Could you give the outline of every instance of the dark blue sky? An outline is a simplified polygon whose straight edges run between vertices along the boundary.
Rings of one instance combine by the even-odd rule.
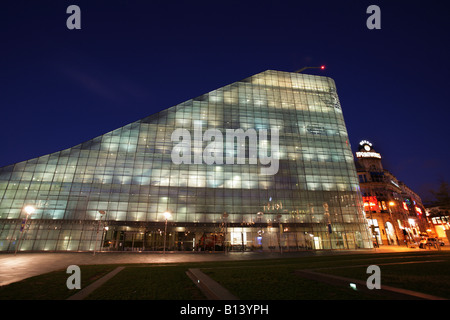
[[[440,178],[450,182],[448,138],[449,134],[450,78],[449,11],[445,1],[377,1],[352,0],[346,1],[181,1],[107,0],[35,1],[10,0],[0,3],[0,104],[2,119],[0,129],[0,167],[67,148],[194,97],[268,69],[294,71],[304,66],[327,65],[327,70],[306,72],[332,77],[336,82],[352,147],[355,152],[360,140],[368,139],[383,156],[385,167],[421,195],[429,188],[435,188]],[[81,30],[69,30],[66,26],[66,7],[76,3],[81,9]],[[381,30],[368,30],[366,8],[373,3],[381,8]]]

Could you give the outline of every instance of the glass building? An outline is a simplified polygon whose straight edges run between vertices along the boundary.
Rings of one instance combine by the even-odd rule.
[[[277,250],[340,249],[372,248],[352,153],[334,81],[326,77],[268,70],[174,106],[68,149],[0,168],[0,251],[58,251],[123,250],[127,251],[172,250]],[[248,136],[234,145],[225,143],[226,134],[241,129]],[[212,163],[204,156],[208,150],[217,156]],[[220,142],[220,132],[224,138],[223,151],[217,143],[210,149],[212,142]],[[26,213],[25,206],[33,206],[32,214]],[[217,135],[205,138],[207,130]],[[270,165],[275,172],[263,173]],[[185,135],[179,137],[173,133],[177,130]],[[264,155],[273,157],[271,164]]]

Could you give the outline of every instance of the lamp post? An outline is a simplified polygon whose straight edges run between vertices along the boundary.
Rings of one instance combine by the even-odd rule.
[[[304,67],[294,72],[297,73],[301,73],[303,71],[307,69],[319,69],[324,70],[325,68],[325,66],[323,65],[319,67]]]
[[[227,254],[227,234],[228,232],[227,227],[227,223],[228,213],[224,212],[222,216],[223,220],[224,228],[225,237],[224,235],[224,244],[223,242],[224,248],[224,253]]]
[[[98,236],[101,223],[101,220],[104,215],[106,215],[106,212],[102,210],[99,210],[101,211],[97,211],[99,212],[101,216],[100,215],[99,223],[97,227],[97,231],[96,240],[94,246],[94,251],[93,255],[95,256],[96,252],[96,248],[98,240]],[[102,240],[103,238],[103,230],[102,232]]]
[[[25,220],[23,220],[21,228],[18,243],[15,250],[15,256],[20,246],[21,241],[23,236],[23,233],[26,227],[27,221],[30,215],[34,213],[35,212],[35,208],[33,206],[29,205],[28,205],[24,207],[24,211],[26,212],[26,216]]]
[[[164,245],[163,254],[165,254],[166,248],[166,243],[167,227],[167,223],[168,219],[172,218],[171,217],[171,213],[167,211],[163,213],[163,214],[165,218],[165,226],[164,241]]]

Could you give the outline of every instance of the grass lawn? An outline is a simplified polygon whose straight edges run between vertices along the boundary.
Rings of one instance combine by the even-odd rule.
[[[202,271],[218,282],[225,286],[228,290],[243,300],[320,300],[325,299],[336,300],[349,299],[353,300],[360,299],[366,299],[369,298],[347,288],[331,287],[325,284],[311,280],[305,279],[294,274],[295,266],[284,266],[254,267],[243,267],[208,269],[203,269]]]
[[[387,265],[380,265],[381,275],[381,284],[397,287],[429,294],[450,299],[450,260],[448,256],[444,261],[440,261],[424,263],[419,263]],[[330,269],[318,270],[324,273],[362,280],[366,280],[370,276],[366,273],[367,267],[350,267],[346,268]],[[432,260],[441,260],[439,256]]]
[[[450,252],[417,252],[411,253],[340,255],[313,256],[281,259],[172,264],[174,265],[140,264],[125,265],[124,269],[89,296],[89,300],[201,300],[206,298],[185,274],[188,268],[199,268],[242,300],[339,300],[374,299],[369,295],[363,295],[348,288],[332,286],[316,281],[305,279],[295,273],[295,270],[308,269],[363,280],[367,280],[366,266],[371,264],[380,265],[382,284],[394,286],[450,298]],[[34,300],[38,299],[57,300],[66,299],[77,291],[66,289],[66,281],[69,275],[62,270],[20,281],[0,288],[0,300],[27,299]],[[90,266],[80,266],[81,270],[82,288],[116,268],[118,265],[94,265]],[[390,263],[416,262],[425,260],[444,260],[440,262],[397,264]]]
[[[361,255],[345,256],[333,256],[292,259],[270,263],[269,261],[261,263],[261,266],[241,267],[227,267],[207,269],[203,269],[204,272],[227,288],[234,294],[243,299],[267,299],[271,300],[308,299],[318,300],[323,299],[380,299],[380,296],[375,297],[356,292],[348,288],[331,286],[318,282],[301,278],[294,273],[295,270],[304,269],[312,269],[318,272],[336,275],[352,279],[367,280],[370,274],[366,274],[367,266],[372,264],[380,266],[381,274],[381,283],[387,285],[425,293],[450,299],[450,252],[420,252],[415,253]]]
[[[87,299],[104,300],[112,299],[117,300],[188,300],[205,299],[202,293],[186,275],[185,272],[188,268],[181,266],[128,266],[113,278],[102,286],[101,290],[95,290]]]

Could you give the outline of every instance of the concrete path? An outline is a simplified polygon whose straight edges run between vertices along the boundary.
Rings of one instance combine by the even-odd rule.
[[[186,273],[187,275],[194,283],[205,295],[207,299],[214,300],[238,300],[238,298],[229,292],[229,291],[214,280],[205,274],[201,270],[194,268],[188,270]]]
[[[101,286],[106,282],[116,275],[118,273],[124,269],[124,267],[117,267],[117,268],[107,274],[85,288],[83,288],[79,291],[67,299],[68,300],[82,300],[84,299],[95,290]]]

